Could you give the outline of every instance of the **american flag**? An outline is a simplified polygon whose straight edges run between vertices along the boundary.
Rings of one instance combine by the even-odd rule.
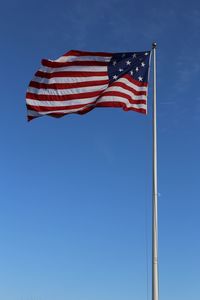
[[[83,114],[88,112],[96,107],[120,107],[126,111],[130,110],[146,114],[147,108],[148,77],[151,51],[140,52],[118,53],[88,52],[84,51],[72,50],[55,60],[49,60],[43,59],[41,63],[41,67],[35,74],[34,78],[30,83],[26,95],[26,101],[29,121],[35,118],[46,115],[54,117],[61,117],[67,114],[76,113]]]

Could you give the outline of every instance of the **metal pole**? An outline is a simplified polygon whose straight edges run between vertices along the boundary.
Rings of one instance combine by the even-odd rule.
[[[157,183],[157,127],[156,106],[156,48],[157,44],[154,42],[152,45],[154,61],[154,73],[153,80],[154,84],[153,89],[153,186],[152,213],[152,300],[157,300],[159,299],[158,290],[158,219],[157,202],[158,198]]]

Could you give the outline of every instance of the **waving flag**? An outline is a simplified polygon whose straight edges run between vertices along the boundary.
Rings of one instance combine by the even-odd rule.
[[[96,107],[120,107],[126,111],[130,110],[146,114],[147,112],[147,99],[148,77],[150,58],[151,51],[142,52],[120,53],[87,52],[83,51],[72,50],[55,60],[42,60],[42,66],[36,73],[33,79],[30,83],[26,95],[26,101],[29,121],[35,118],[46,115],[54,117],[61,117],[67,114],[76,113],[83,114],[88,112]]]

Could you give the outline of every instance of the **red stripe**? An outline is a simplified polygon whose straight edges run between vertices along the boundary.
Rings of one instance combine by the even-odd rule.
[[[126,106],[126,104],[120,101],[115,101],[103,102],[99,103],[94,101],[93,103],[83,104],[78,104],[67,106],[36,106],[27,104],[27,108],[31,110],[35,111],[39,113],[40,112],[45,113],[43,112],[55,111],[70,110],[77,109],[90,106],[106,106],[107,102],[108,103],[110,107],[112,102],[113,103],[113,107],[116,107],[116,103],[118,108],[118,103],[120,103]],[[132,104],[145,104],[138,101],[132,101],[131,105]],[[141,109],[144,110],[146,109]],[[139,107],[138,109],[140,109]]]
[[[64,116],[65,115],[67,114],[59,113],[52,113],[47,115],[55,118],[60,118]]]
[[[106,96],[121,97],[126,99],[132,104],[146,104],[146,100],[143,99],[135,100],[131,96],[121,92],[109,91],[111,92],[103,92],[102,96],[101,94],[102,97]]]
[[[80,108],[90,105],[89,106],[93,105],[92,103],[85,104],[85,103],[83,104],[76,104],[68,106],[55,106],[57,105],[49,106],[39,106],[31,105],[27,104],[27,108],[38,112],[44,112],[60,110],[68,110]],[[146,104],[146,101],[144,100],[138,100],[128,99],[125,94],[123,97],[122,93],[117,93],[119,94],[121,95],[117,95],[124,98],[125,98],[129,100],[129,103],[132,104],[136,105],[141,104]],[[96,106],[100,105],[100,107],[102,103],[106,103],[108,101],[98,103],[98,99],[97,101],[94,100],[93,104]],[[107,103],[122,103],[125,105],[127,105],[126,104],[122,102],[120,100],[118,101],[110,101]],[[108,96],[110,95],[105,95]]]
[[[90,103],[86,104],[78,104],[67,106],[36,106],[27,104],[27,108],[31,110],[33,110],[37,112],[43,112],[54,111],[65,110],[69,110],[81,108],[85,106],[90,105]]]
[[[34,119],[37,118],[37,117],[30,116],[28,114],[27,119],[28,119],[28,121],[30,121]],[[39,116],[38,117],[39,117]]]
[[[94,52],[84,51],[74,50],[70,50],[70,51],[66,53],[63,55],[61,56],[91,56],[110,57],[114,54],[113,53],[101,52]]]
[[[48,116],[54,117],[55,118],[59,118],[64,116],[65,115],[67,114],[51,113],[53,114],[45,114]],[[38,118],[39,117],[46,116],[44,115],[42,115],[34,116],[29,115],[27,116],[28,122],[33,120],[34,119]]]
[[[115,101],[111,101],[109,102],[96,103],[85,105],[76,105],[65,107],[59,108],[61,107],[52,107],[54,108],[48,107],[42,107],[27,105],[27,109],[38,112],[39,114],[40,112],[44,113],[44,112],[49,115],[54,115],[59,116],[60,114],[64,115],[74,113],[83,114],[88,112],[96,107],[114,107],[112,108],[118,107],[122,107],[125,111],[129,111],[130,110],[139,112],[147,114],[146,113],[146,109],[142,108],[139,108],[127,107],[125,103],[118,101],[120,102]],[[59,113],[59,112],[48,114],[49,111],[53,111],[54,109],[55,111],[62,110],[68,110],[68,112],[66,113]],[[69,110],[78,109],[80,108],[81,110],[82,111],[73,112]],[[82,109],[81,108],[85,107],[86,108]]]
[[[76,94],[62,95],[63,96],[54,95],[50,95],[36,94],[27,92],[26,97],[26,98],[41,101],[63,101],[79,99],[89,98],[93,97],[97,97],[103,92],[101,91],[96,91],[94,92],[80,93]]]
[[[102,76],[106,76],[109,74],[106,72],[93,72],[83,71],[85,72],[77,71],[72,71],[56,72],[50,73],[39,71],[37,71],[34,75],[42,78],[46,78],[50,79],[56,77],[85,77]]]
[[[48,67],[56,68],[60,67],[77,66],[107,66],[108,64],[108,62],[98,61],[80,61],[64,62],[48,61],[50,60],[43,59],[41,62],[42,65]]]
[[[66,89],[77,88],[86,87],[95,86],[104,85],[109,83],[109,80],[104,80],[100,81],[100,80],[98,81],[90,81],[84,82],[66,83],[55,83],[51,84],[41,83],[33,81],[30,82],[29,86],[32,87],[40,89]]]
[[[124,89],[129,91],[135,94],[136,95],[147,95],[146,91],[137,91],[133,88],[124,83],[116,81],[112,83],[109,87],[116,87],[114,86],[119,87],[124,88]]]
[[[137,81],[132,78],[129,74],[126,74],[122,77],[128,79],[130,82],[140,87],[147,87],[148,85],[148,83],[144,82]]]
[[[147,113],[146,109],[140,108],[127,107],[125,103],[114,101],[110,101],[112,102],[107,102],[97,103],[96,107],[119,107],[123,109],[125,111],[134,111],[139,112],[145,114]]]

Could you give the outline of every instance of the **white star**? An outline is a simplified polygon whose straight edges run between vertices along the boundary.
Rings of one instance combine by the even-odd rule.
[[[143,81],[143,77],[140,76],[138,77],[139,81]]]
[[[113,61],[113,66],[114,66],[118,63],[116,61]]]
[[[137,66],[135,70],[137,73],[139,70],[139,68]]]
[[[125,63],[128,65],[132,64],[131,63],[129,60]]]
[[[146,57],[148,54],[148,52],[146,52],[145,55]]]
[[[130,74],[133,75],[133,71],[131,69]]]
[[[114,75],[113,78],[115,81],[117,79],[117,75]]]
[[[136,58],[137,55],[135,53],[131,56],[134,58]]]
[[[120,68],[119,71],[120,72],[122,72],[124,70]]]
[[[144,61],[143,63],[142,61],[141,66],[144,67],[145,65]]]

